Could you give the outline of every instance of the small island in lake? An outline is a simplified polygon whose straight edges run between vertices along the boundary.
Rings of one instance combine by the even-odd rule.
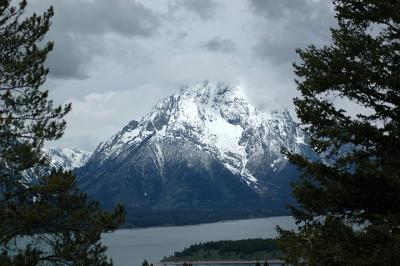
[[[188,247],[181,251],[177,252],[170,256],[163,259],[162,262],[174,262],[197,261],[232,261],[237,260],[250,261],[255,260],[263,261],[266,259],[270,260],[279,258],[282,254],[278,247],[275,239],[263,239],[259,238],[257,239],[233,240],[224,240],[220,241],[195,244]]]

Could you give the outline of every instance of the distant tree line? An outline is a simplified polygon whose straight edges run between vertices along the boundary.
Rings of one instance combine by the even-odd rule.
[[[181,261],[189,259],[209,259],[264,259],[268,254],[268,257],[277,257],[281,252],[278,247],[275,239],[265,239],[257,238],[259,239],[231,240],[214,241],[210,242],[202,243],[192,245],[179,252],[175,252],[174,255],[164,259],[164,261],[171,261],[176,260]]]
[[[185,257],[195,253],[200,250],[218,250],[218,253],[221,254],[232,252],[237,253],[241,252],[247,254],[253,254],[260,251],[277,251],[278,249],[276,241],[273,239],[260,239],[249,239],[233,241],[229,240],[207,242],[205,243],[194,244],[180,252],[175,252],[175,257]]]
[[[229,206],[224,209],[219,206],[213,209],[208,207],[203,207],[206,209],[177,209],[161,210],[157,209],[156,211],[148,209],[126,209],[127,215],[125,224],[123,226],[127,228],[138,227],[164,226],[177,225],[175,226],[205,223],[210,223],[225,220],[233,220],[247,218],[256,218],[276,216],[289,215],[289,211],[285,210],[280,206],[271,207],[270,209],[266,208],[247,208],[240,206]]]

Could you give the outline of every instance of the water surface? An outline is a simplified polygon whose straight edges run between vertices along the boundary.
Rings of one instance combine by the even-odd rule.
[[[289,216],[278,217],[251,219],[197,225],[183,226],[158,227],[139,229],[122,229],[110,234],[105,234],[101,240],[109,247],[108,254],[113,260],[115,266],[141,266],[145,258],[155,265],[165,256],[171,255],[173,252],[182,250],[183,248],[195,243],[222,240],[237,240],[251,238],[272,238],[276,237],[276,232],[275,227],[278,225],[286,229],[295,229],[294,219]]]

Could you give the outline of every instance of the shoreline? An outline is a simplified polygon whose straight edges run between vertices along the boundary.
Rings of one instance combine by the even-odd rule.
[[[186,247],[197,243],[201,243],[224,240],[237,240],[263,238],[276,238],[276,233],[275,228],[277,224],[287,229],[294,229],[295,225],[292,217],[288,216],[281,216],[280,217],[253,219],[249,219],[227,222],[222,222],[192,226],[174,227],[164,227],[141,229],[123,229],[115,231],[112,233],[102,235],[102,243],[108,246],[107,254],[113,259],[114,265],[118,266],[133,265],[141,265],[145,259],[155,266],[163,266],[166,262],[160,263],[163,258],[182,250]],[[205,258],[199,258],[197,260],[202,260]],[[177,258],[171,260],[181,260]],[[265,256],[260,257],[264,260]],[[205,266],[212,266],[208,264]],[[229,266],[225,264],[222,266]]]
[[[236,219],[227,219],[217,220],[213,222],[209,222],[191,223],[179,225],[175,224],[170,224],[151,226],[147,226],[149,227],[143,226],[144,227],[138,226],[132,226],[134,227],[128,226],[123,226],[116,230],[122,230],[143,229],[153,229],[157,228],[174,227],[181,227],[198,226],[203,225],[214,224],[232,222],[237,222],[249,220],[254,220],[270,218],[285,217],[291,217],[291,215],[287,215],[283,214],[281,215],[277,215],[261,216],[244,218]]]
[[[257,262],[261,263],[265,261],[263,260],[225,260],[208,260],[204,261],[178,261],[168,262],[160,261],[159,264],[162,265],[181,265],[186,262],[188,263],[188,262],[194,265],[199,264],[211,264],[209,265],[216,264],[239,264],[237,265],[244,264],[256,264]],[[284,261],[276,259],[271,259],[273,260],[268,260],[267,259],[268,263],[277,264],[281,264],[285,263]]]

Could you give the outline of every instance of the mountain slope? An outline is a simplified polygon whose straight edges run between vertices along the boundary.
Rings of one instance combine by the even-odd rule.
[[[80,178],[81,188],[91,196],[99,199],[105,207],[109,207],[121,201],[130,209],[150,208],[158,210],[184,208],[211,208],[229,206],[257,207],[266,206],[283,209],[283,204],[291,199],[289,182],[298,176],[296,169],[290,165],[281,153],[282,147],[305,154],[312,154],[306,143],[305,136],[286,110],[269,114],[257,111],[249,102],[239,88],[227,86],[223,84],[206,82],[189,88],[185,88],[179,93],[161,100],[154,106],[150,113],[143,117],[140,122],[132,121],[119,132],[98,146],[88,163],[77,171]]]
[[[45,154],[51,158],[50,165],[57,168],[61,167],[65,170],[72,170],[76,168],[80,167],[86,164],[92,154],[93,153],[85,151],[75,148],[65,148],[53,147],[43,148],[44,155]]]
[[[75,148],[67,148],[51,147],[43,148],[43,155],[50,159],[50,167],[60,168],[61,166],[65,170],[73,170],[77,168],[82,166],[87,163],[92,153]],[[33,169],[29,169],[24,172],[24,183],[28,186],[33,183],[37,181],[37,176],[48,173],[48,169],[36,169],[35,173]]]

